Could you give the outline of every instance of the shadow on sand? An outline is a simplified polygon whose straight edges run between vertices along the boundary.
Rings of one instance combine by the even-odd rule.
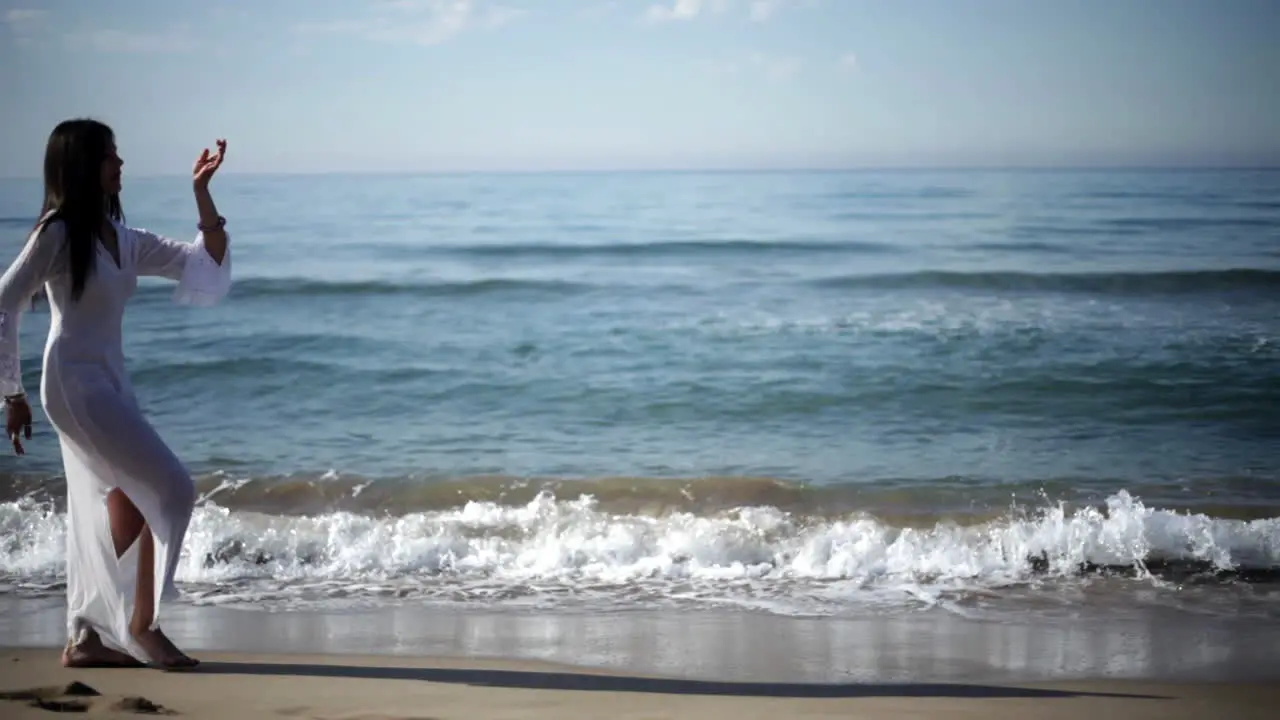
[[[1103,697],[1157,700],[1170,698],[1151,695],[1088,692],[970,684],[930,683],[801,684],[795,683],[729,682],[620,676],[587,673],[477,669],[389,667],[286,663],[204,662],[194,672],[208,674],[409,680],[502,688],[602,692],[618,692],[691,695],[784,698],[848,698],[871,697],[956,698],[1048,698]]]

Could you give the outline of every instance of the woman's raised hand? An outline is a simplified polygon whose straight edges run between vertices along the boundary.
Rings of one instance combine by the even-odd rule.
[[[196,189],[206,189],[211,179],[225,158],[227,144],[225,139],[216,140],[217,152],[211,154],[209,149],[205,148],[193,166],[193,183]]]

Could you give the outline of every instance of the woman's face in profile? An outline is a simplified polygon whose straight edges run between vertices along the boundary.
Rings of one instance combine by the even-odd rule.
[[[116,145],[113,141],[108,147],[107,154],[102,163],[100,180],[104,192],[109,195],[120,194],[122,187],[122,170],[123,162],[118,153]]]

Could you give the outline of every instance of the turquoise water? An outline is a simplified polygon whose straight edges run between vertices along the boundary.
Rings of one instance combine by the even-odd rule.
[[[233,235],[236,287],[220,308],[191,309],[172,306],[165,283],[143,281],[126,320],[126,356],[150,419],[198,476],[209,499],[197,522],[186,580],[217,596],[231,580],[301,575],[333,582],[404,582],[427,595],[483,577],[497,595],[568,576],[606,583],[658,575],[706,580],[714,597],[735,597],[715,573],[758,579],[788,567],[795,577],[848,581],[904,573],[920,584],[926,556],[990,568],[991,531],[945,535],[946,522],[1016,534],[1026,546],[1001,545],[1006,580],[1033,572],[1022,550],[1106,565],[1161,558],[1265,569],[1280,563],[1280,396],[1280,171],[956,172],[220,177],[214,190]],[[15,584],[58,577],[57,447],[43,423],[24,458],[1,458],[8,527],[26,533],[0,559]],[[191,237],[195,211],[184,179],[125,179],[128,223],[181,238]],[[0,182],[0,246],[14,256],[39,203],[37,182]],[[36,387],[48,313],[43,307],[23,318],[23,359],[28,387]],[[904,526],[924,527],[936,543],[895,565],[889,558]],[[880,561],[841,540],[867,512]],[[1133,514],[1121,531],[1080,514],[1082,501]],[[1068,500],[1060,535],[1046,519],[1009,512],[1055,512]],[[987,574],[935,569],[928,582]],[[777,515],[771,520],[733,515],[742,506]],[[574,506],[581,491],[594,495],[595,506]],[[770,598],[796,596],[771,585]]]

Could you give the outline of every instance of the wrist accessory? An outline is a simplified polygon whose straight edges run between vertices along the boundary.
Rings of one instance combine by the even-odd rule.
[[[197,229],[202,232],[222,229],[226,224],[226,219],[222,216],[218,216],[216,223],[212,226],[207,226],[199,222],[197,224]]]

